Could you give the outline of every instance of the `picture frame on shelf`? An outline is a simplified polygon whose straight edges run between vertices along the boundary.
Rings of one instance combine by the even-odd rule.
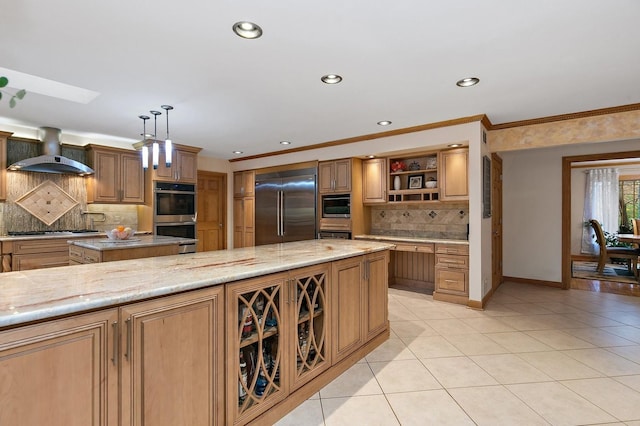
[[[409,175],[408,178],[408,188],[411,189],[421,189],[423,185],[424,174],[417,174],[415,175]]]

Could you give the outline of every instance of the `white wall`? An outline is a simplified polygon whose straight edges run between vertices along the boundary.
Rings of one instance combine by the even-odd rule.
[[[561,146],[550,148],[524,150],[501,153],[503,160],[503,243],[504,247],[503,268],[504,276],[555,282],[561,282],[562,242],[561,238],[562,216],[562,156],[568,156],[637,150],[639,140]],[[578,190],[575,186],[572,191]]]

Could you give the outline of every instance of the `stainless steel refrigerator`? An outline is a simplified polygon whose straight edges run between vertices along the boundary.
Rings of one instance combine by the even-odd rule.
[[[292,170],[256,175],[255,190],[255,245],[261,245],[275,243],[296,241],[316,238],[316,168]]]

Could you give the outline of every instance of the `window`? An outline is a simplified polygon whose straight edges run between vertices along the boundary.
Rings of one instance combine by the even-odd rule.
[[[620,207],[619,221],[620,233],[632,233],[633,231],[631,219],[640,217],[640,175],[635,175],[631,176],[620,176],[619,181],[619,209]]]

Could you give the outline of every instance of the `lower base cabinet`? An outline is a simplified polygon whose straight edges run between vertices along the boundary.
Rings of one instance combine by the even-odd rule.
[[[0,331],[0,425],[55,425],[160,426],[191,425],[271,424],[347,369],[388,337],[387,288],[389,251],[376,253],[130,304],[85,314]]]

